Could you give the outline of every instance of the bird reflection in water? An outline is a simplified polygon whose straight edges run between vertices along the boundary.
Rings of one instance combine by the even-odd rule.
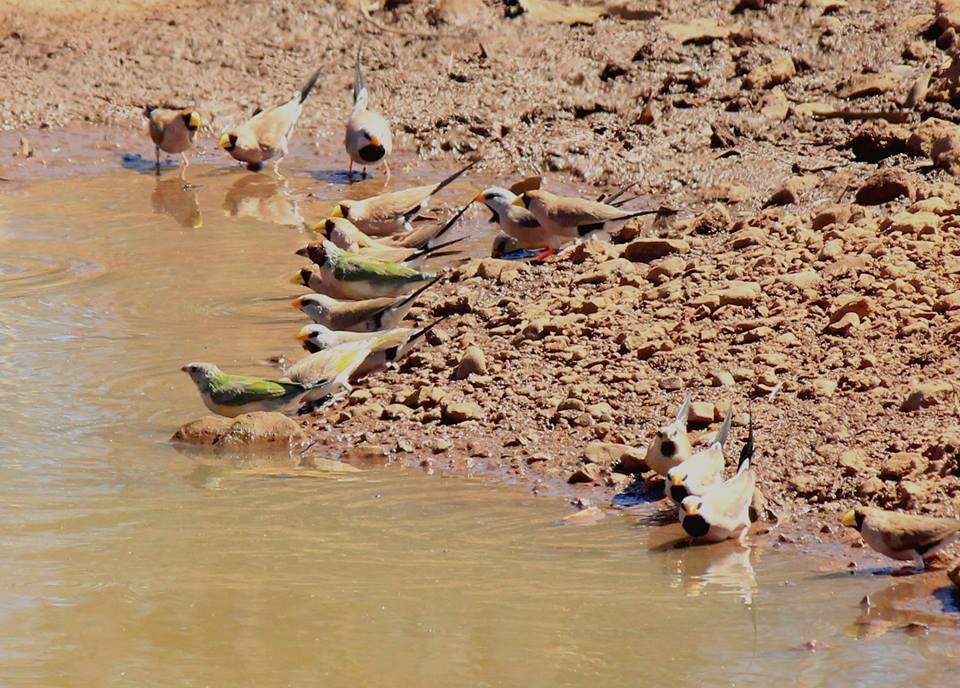
[[[199,186],[185,183],[181,178],[158,178],[150,199],[154,213],[170,215],[180,226],[200,229],[203,225],[203,219],[198,197]]]
[[[304,222],[297,203],[288,193],[288,185],[285,179],[272,178],[256,174],[248,174],[241,177],[228,188],[224,197],[223,206],[224,214],[231,217],[247,217],[271,223],[290,226],[302,226]]]

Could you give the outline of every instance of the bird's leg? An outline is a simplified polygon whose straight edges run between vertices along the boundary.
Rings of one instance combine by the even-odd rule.
[[[353,169],[354,163],[352,159],[349,162],[347,178],[349,179],[347,180],[352,180],[353,176]]]
[[[189,159],[187,156],[185,151],[181,153],[182,163],[183,168],[189,167],[190,163]]]
[[[383,163],[384,164],[385,172],[386,173],[384,187],[385,189],[389,184],[391,176],[391,173],[389,165],[385,159]]]
[[[546,248],[539,254],[535,256],[531,259],[531,262],[541,262],[558,252],[556,248]]]
[[[282,175],[279,172],[279,166],[280,162],[285,158],[282,156],[276,160],[274,164],[273,169],[274,175],[278,178],[283,179]]]
[[[366,179],[367,178],[367,174],[366,167],[364,166],[361,171],[361,177],[362,179]]]
[[[749,546],[746,539],[747,538],[748,528],[742,528],[738,540],[739,545],[744,548],[749,549]]]
[[[160,176],[160,151],[159,146],[155,146],[155,155],[156,159],[155,166],[155,172],[156,176]]]

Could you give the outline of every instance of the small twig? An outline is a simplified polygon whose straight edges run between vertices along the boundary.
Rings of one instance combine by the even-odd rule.
[[[829,112],[817,113],[813,114],[815,119],[842,119],[847,121],[876,120],[880,119],[885,120],[891,123],[898,124],[908,121],[910,117],[910,113],[902,111],[861,111],[840,110]]]

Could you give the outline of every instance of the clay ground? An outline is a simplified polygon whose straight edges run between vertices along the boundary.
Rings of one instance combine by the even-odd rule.
[[[838,0],[607,2],[607,15],[577,26],[544,21],[494,0],[397,3],[363,17],[354,4],[233,0],[127,3],[114,10],[59,9],[21,0],[0,8],[0,126],[27,130],[86,122],[130,129],[141,126],[140,107],[147,102],[194,104],[209,116],[211,133],[293,90],[316,65],[326,65],[322,88],[303,115],[298,135],[312,141],[339,140],[347,112],[354,52],[361,43],[377,106],[393,121],[397,148],[430,160],[484,157],[483,168],[507,181],[532,173],[582,187],[587,195],[637,181],[641,196],[679,211],[664,221],[632,227],[618,244],[576,250],[574,259],[531,265],[472,262],[424,299],[413,315],[453,314],[437,335],[396,369],[372,376],[345,402],[308,421],[319,441],[334,447],[357,445],[351,453],[462,468],[469,464],[589,495],[601,503],[631,487],[651,431],[673,413],[686,390],[694,390],[701,428],[715,427],[727,403],[736,404],[736,452],[749,407],[758,426],[758,475],[774,510],[805,525],[809,538],[855,538],[837,532],[836,515],[857,501],[946,516],[958,510],[960,429],[956,393],[960,323],[960,215],[960,136],[953,125],[960,70],[952,65],[960,13],[950,2]],[[456,373],[469,346],[476,371],[463,379]]]

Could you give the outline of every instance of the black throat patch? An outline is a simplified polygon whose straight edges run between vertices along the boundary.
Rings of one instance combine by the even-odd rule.
[[[697,514],[692,516],[687,516],[682,519],[682,527],[688,534],[694,537],[703,537],[708,533],[710,526],[701,515]]]
[[[683,499],[690,495],[684,485],[671,485],[670,490],[670,494],[673,499],[678,503],[682,502]]]
[[[370,144],[363,147],[358,151],[360,159],[368,163],[373,163],[378,161],[383,158],[385,154],[385,148],[381,145],[376,145]]]

